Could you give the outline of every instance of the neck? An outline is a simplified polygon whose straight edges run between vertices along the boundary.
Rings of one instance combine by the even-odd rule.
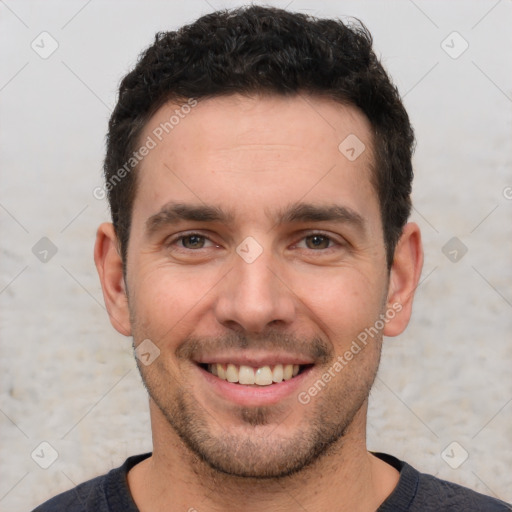
[[[206,511],[244,510],[248,512],[293,511],[300,509],[316,512],[328,510],[345,511],[375,511],[392,491],[398,482],[399,474],[395,469],[369,453],[366,448],[365,430],[366,426],[366,404],[359,412],[344,436],[310,466],[290,476],[276,479],[243,478],[224,474],[212,469],[194,455],[169,426],[155,405],[151,402],[151,415],[153,434],[153,455],[133,468],[128,475],[128,482],[131,492],[140,512],[171,512],[175,510]]]

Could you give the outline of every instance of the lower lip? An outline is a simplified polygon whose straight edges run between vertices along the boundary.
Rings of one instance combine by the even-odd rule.
[[[298,375],[288,380],[266,386],[251,386],[228,382],[216,376],[199,366],[196,366],[208,385],[213,392],[222,398],[242,406],[262,406],[276,404],[293,394],[297,394],[298,389],[307,377],[313,367],[308,367]]]

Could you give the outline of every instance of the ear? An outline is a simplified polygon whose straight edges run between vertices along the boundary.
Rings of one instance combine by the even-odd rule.
[[[408,223],[404,227],[400,238],[395,249],[393,261],[390,273],[389,286],[387,300],[387,311],[393,310],[396,314],[386,323],[383,334],[387,336],[396,336],[402,333],[408,325],[411,316],[414,294],[418,284],[423,264],[423,252],[420,229],[416,223]]]
[[[118,250],[118,240],[112,223],[103,223],[98,227],[94,252],[94,258],[101,284],[105,303],[112,325],[117,331],[126,336],[131,336],[131,329],[128,302],[123,274],[123,266],[121,257]]]

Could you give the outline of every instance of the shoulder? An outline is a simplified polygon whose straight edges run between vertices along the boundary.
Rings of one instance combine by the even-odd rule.
[[[56,496],[36,508],[33,512],[58,512],[62,511],[71,512],[82,512],[92,510],[102,511],[105,510],[105,498],[103,490],[107,475],[105,474],[83,483],[70,490]]]
[[[122,466],[113,469],[108,473],[84,482],[70,490],[56,496],[36,508],[31,512],[115,512],[119,511],[126,512],[137,512],[137,509],[131,497],[127,482],[128,471],[134,466],[152,454],[146,454],[129,457]]]
[[[418,509],[425,510],[429,504],[436,506],[431,510],[448,510],[470,512],[478,512],[482,511],[491,512],[508,512],[512,511],[512,507],[501,501],[491,497],[482,494],[460,485],[437,478],[431,475],[419,473],[417,494],[413,503]]]
[[[512,506],[494,498],[484,495],[465,487],[427,474],[421,473],[405,462],[401,461],[390,455],[379,453],[373,453],[378,457],[394,467],[400,472],[399,482],[395,489],[378,510],[378,512],[442,512],[446,511],[455,512],[512,512]]]

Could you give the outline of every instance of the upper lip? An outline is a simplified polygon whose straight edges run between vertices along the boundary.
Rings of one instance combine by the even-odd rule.
[[[286,353],[241,354],[237,353],[229,354],[224,353],[220,354],[206,354],[194,360],[197,364],[212,364],[216,363],[223,364],[231,364],[250,366],[256,368],[266,366],[274,366],[280,364],[288,365],[286,364],[307,365],[314,364],[314,361],[309,357],[301,355],[297,355]]]

